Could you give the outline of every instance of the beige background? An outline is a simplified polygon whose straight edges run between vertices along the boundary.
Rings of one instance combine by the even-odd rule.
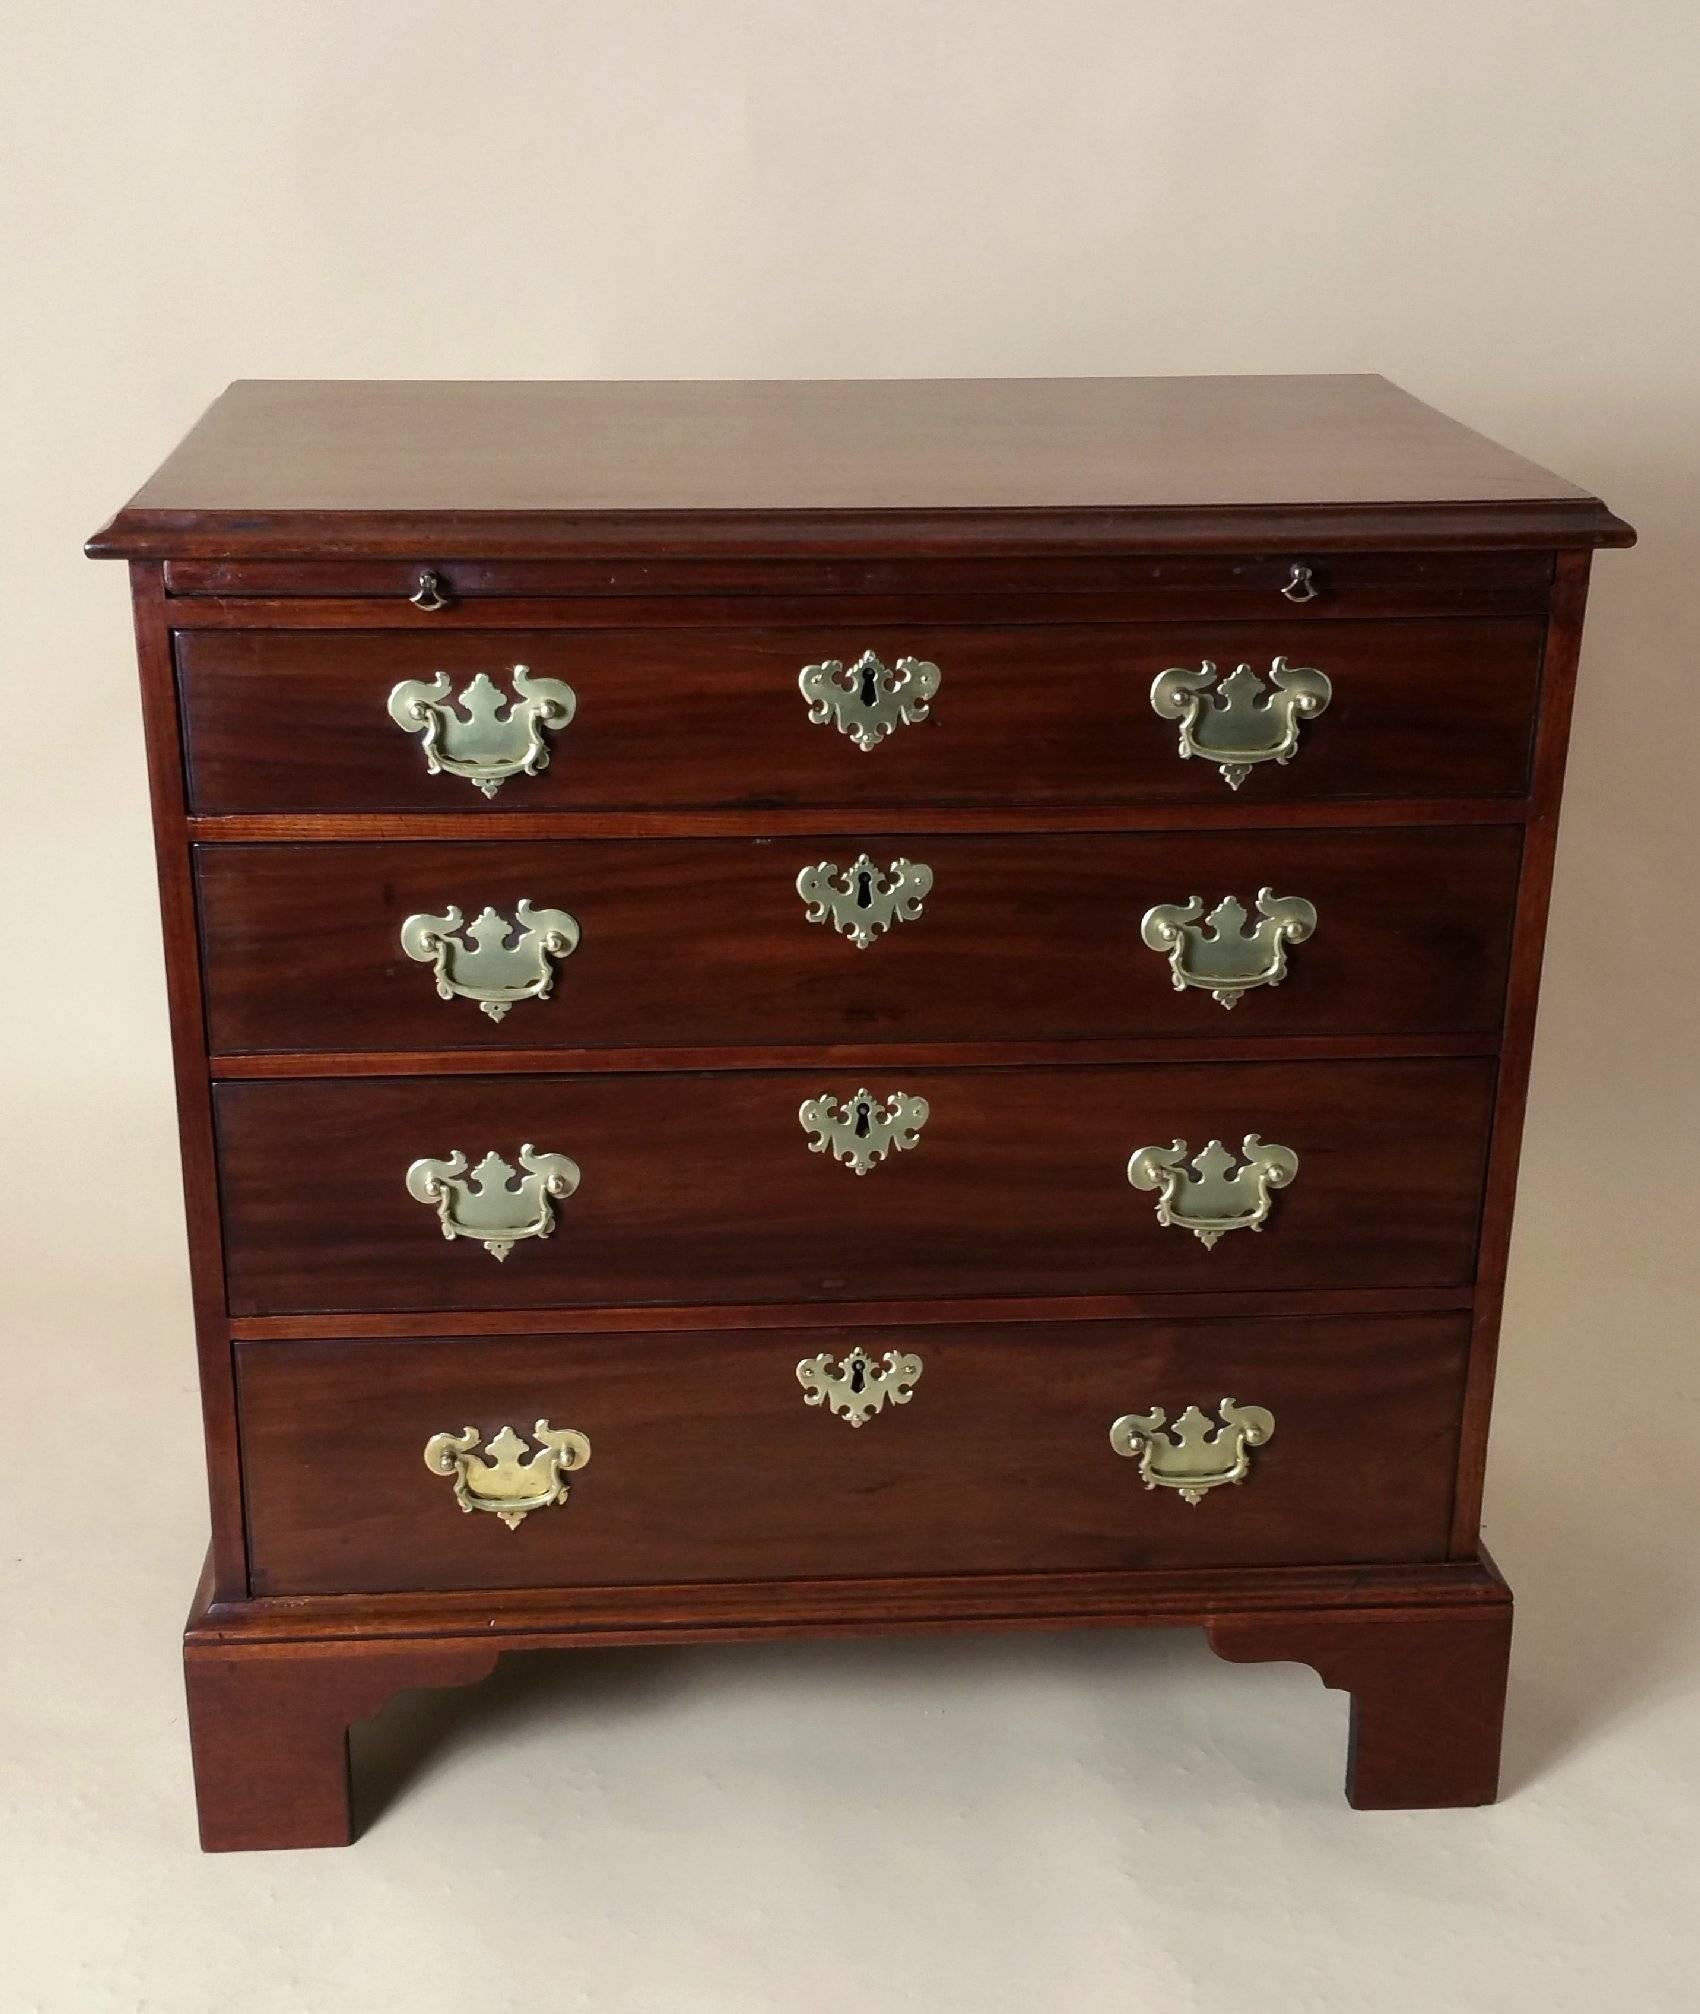
[[[1700,22],[1690,0],[1021,0],[618,0],[596,5],[7,1],[0,9],[5,461],[0,538],[6,894],[0,1010],[6,1018],[5,1616],[0,2003],[6,2010],[507,2008],[810,2009],[1504,2010],[1693,2005],[1696,1715],[1695,1026],[1695,648]],[[351,1855],[196,1857],[173,1643],[203,1537],[151,867],[122,572],[82,563],[77,548],[229,377],[1015,374],[1374,369],[1590,487],[1641,527],[1641,549],[1598,562],[1552,935],[1489,1503],[1489,1534],[1521,1594],[1505,1804],[1484,1813],[1350,1817],[1337,1797],[1345,1706],[1302,1669],[1220,1667],[1187,1635],[614,1655],[517,1671],[393,1715],[362,1742],[374,1785],[416,1768],[405,1799]]]

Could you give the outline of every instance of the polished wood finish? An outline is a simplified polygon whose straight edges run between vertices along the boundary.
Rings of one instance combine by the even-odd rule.
[[[190,815],[186,828],[194,841],[254,844],[335,841],[615,838],[791,838],[812,836],[835,818],[865,838],[890,833],[1111,833],[1127,831],[1230,832],[1246,824],[1246,809],[1224,791],[1222,800],[1196,803],[934,809],[924,805],[857,807],[853,814],[818,810],[604,811],[506,812],[483,806],[480,812],[362,814],[322,812]],[[1496,825],[1520,826],[1525,820],[1525,800],[1505,798],[1422,798],[1286,802],[1256,809],[1258,828],[1326,831]]]
[[[352,1722],[372,1716],[401,1690],[472,1684],[495,1668],[498,1652],[475,1642],[450,1645],[423,1642],[354,1649],[315,1644],[233,1648],[213,1640],[189,1640],[184,1647],[185,1684],[202,1848],[207,1851],[346,1846],[354,1836],[347,1736]]]
[[[896,1300],[861,1303],[854,1312],[859,1327],[872,1330],[971,1322],[1014,1323],[1046,1320],[1133,1321],[1179,1317],[1317,1315],[1378,1316],[1472,1308],[1473,1289],[1383,1288],[1130,1293],[1113,1295],[1049,1295],[1017,1299],[1000,1298]],[[591,1306],[528,1312],[526,1333],[581,1334],[603,1331],[710,1331],[747,1328],[832,1327],[842,1325],[843,1308],[835,1302],[716,1305],[698,1303]],[[341,1312],[333,1321],[338,1336],[350,1338],[432,1336],[442,1326],[427,1314]],[[229,1332],[235,1340],[319,1340],[328,1329],[324,1314],[232,1317]],[[517,1320],[511,1309],[456,1309],[453,1324],[459,1336],[512,1334]]]
[[[163,903],[215,1544],[184,1644],[204,1841],[212,1847],[330,1843],[350,1836],[345,1729],[403,1686],[471,1682],[508,1650],[914,1630],[1202,1625],[1226,1658],[1301,1660],[1353,1696],[1352,1802],[1381,1809],[1480,1802],[1494,1795],[1511,1602],[1479,1546],[1481,1483],[1563,760],[1591,549],[1634,539],[1600,502],[1371,379],[828,386],[237,386],[91,550],[131,558]],[[575,685],[580,711],[545,771],[483,801],[386,718],[391,684],[522,663]],[[1336,697],[1291,761],[1230,791],[1149,709],[1156,671],[1283,656],[1328,671]],[[578,914],[585,934],[550,1000],[492,1027],[398,954],[404,913],[528,897]],[[1146,905],[1268,886],[1320,909],[1284,985],[1224,1014],[1137,942]],[[573,1154],[585,1175],[551,1237],[496,1263],[404,1194],[410,1159],[533,1142]],[[1254,1132],[1296,1148],[1301,1169],[1264,1228],[1204,1250],[1124,1180],[1134,1146]],[[428,1433],[547,1415],[593,1434],[570,1504],[504,1531],[423,1468]],[[1190,1509],[1109,1451],[1116,1412],[1215,1403],[1226,1390],[1278,1418],[1246,1481]],[[866,755],[806,717],[800,664],[864,650],[935,657],[945,674],[931,717]],[[797,866],[865,851],[935,868],[926,914],[862,952],[802,918]],[[860,1178],[808,1151],[797,1102],[865,1084],[932,1100],[920,1146]],[[856,1342],[924,1357],[914,1399],[857,1429],[802,1404],[795,1361]],[[435,611],[408,602],[428,569],[447,595]]]
[[[369,627],[377,604],[386,623],[432,631],[464,625],[527,624],[566,617],[578,626],[619,620],[613,598],[635,596],[657,603],[652,618],[666,621],[672,607],[692,612],[708,597],[756,596],[765,607],[793,598],[851,594],[871,608],[892,596],[971,599],[981,618],[1029,623],[1090,610],[1114,620],[1267,615],[1291,577],[1291,556],[1224,554],[1154,558],[1136,552],[1104,557],[1030,557],[1013,580],[1007,560],[972,555],[936,558],[918,573],[912,558],[713,559],[660,556],[649,560],[438,561],[431,567],[449,602],[429,611],[410,606],[422,569],[409,561],[282,562],[261,560],[175,561],[162,569],[177,623],[188,626],[322,625]],[[1310,567],[1314,599],[1286,604],[1297,626],[1349,616],[1544,615],[1554,570],[1549,552],[1336,553]]]
[[[1225,1615],[1277,1614],[1292,1608],[1322,1615],[1371,1608],[1396,1616],[1417,1609],[1494,1607],[1504,1603],[1504,1589],[1484,1551],[1468,1559],[1431,1564],[1109,1570],[867,1578],[839,1573],[826,1578],[503,1590],[495,1601],[487,1591],[352,1596],[295,1596],[224,1602],[208,1599],[204,1584],[189,1622],[188,1641],[258,1649],[301,1643],[381,1644],[428,1636],[447,1644],[472,1636],[504,1652],[553,1647],[751,1640],[810,1631],[843,1635],[946,1631],[963,1628],[1052,1629],[1078,1622],[1085,1626],[1204,1626]]]
[[[952,559],[970,552],[1024,565],[1036,559],[1162,552],[1323,556],[1360,552],[1446,553],[1468,543],[1485,552],[1539,548],[1547,552],[1633,545],[1634,532],[1593,499],[1583,502],[1522,500],[1475,506],[1454,502],[1389,506],[1370,515],[1354,505],[1196,506],[1165,511],[823,511],[807,515],[771,512],[632,512],[619,517],[505,512],[421,514],[401,522],[392,514],[356,511],[268,514],[147,511],[121,514],[86,543],[89,557],[160,561],[175,554],[217,560],[241,538],[258,559],[290,561],[327,553],[343,559],[399,558],[417,574],[447,559],[636,561],[641,564],[689,553],[764,562],[835,555],[863,562]]]
[[[1468,1325],[1459,1315],[1383,1319],[943,1327],[877,1338],[879,1348],[915,1349],[924,1367],[908,1404],[887,1407],[859,1428],[805,1403],[795,1365],[822,1352],[835,1363],[862,1338],[852,1329],[682,1335],[240,1345],[238,1352],[253,1591],[265,1595],[823,1576],[1443,1559]],[[475,1423],[488,1438],[507,1422],[524,1434],[539,1417],[587,1433],[593,1452],[566,1505],[531,1514],[511,1532],[492,1515],[460,1513],[449,1481],[429,1474],[419,1456],[431,1435]],[[1115,1418],[1162,1404],[1172,1419],[1194,1402],[1208,1413],[1224,1392],[1272,1411],[1277,1432],[1253,1457],[1255,1486],[1224,1487],[1190,1507],[1169,1489],[1148,1490],[1107,1439]]]
[[[395,1051],[275,1051],[214,1054],[209,1061],[216,1077],[230,1080],[514,1074],[614,1073],[632,1071],[731,1072],[809,1067],[859,1072],[936,1066],[973,1067],[1155,1063],[1232,1060],[1277,1063],[1331,1060],[1491,1056],[1498,1048],[1496,1031],[1384,1035],[1156,1036],[1001,1043],[943,1042],[926,1043],[878,1042],[695,1048],[442,1049]]]
[[[164,947],[194,1325],[208,1481],[213,1591],[221,1598],[237,1597],[247,1586],[233,1370],[228,1336],[205,1027],[203,976],[197,952],[197,920],[191,856],[186,841],[181,739],[171,661],[171,637],[165,620],[159,569],[137,565],[130,572]]]
[[[501,1655],[531,1650],[994,1630],[1203,1626],[1218,1653],[1236,1661],[1305,1661],[1354,1696],[1347,1793],[1360,1807],[1405,1808],[1478,1803],[1493,1795],[1511,1605],[1504,1584],[1486,1559],[1431,1566],[1155,1570],[708,1583],[460,1595],[260,1599],[230,1605],[199,1596],[184,1638],[204,1842],[209,1849],[346,1843],[352,1830],[344,1729],[403,1687],[477,1683]],[[256,1724],[280,1733],[259,1757],[246,1752]],[[293,1742],[305,1747],[300,1775],[285,1766]]]
[[[1181,1034],[1231,1045],[1246,1036],[1499,1030],[1520,846],[1512,828],[1400,835],[1261,831],[1153,837],[880,835],[875,866],[909,857],[934,873],[922,915],[859,950],[830,924],[811,924],[796,887],[798,870],[828,859],[846,871],[865,848],[855,831],[776,840],[198,848],[197,869],[210,1042],[215,1052],[626,1047],[963,1043],[994,1029],[1007,1044]],[[406,916],[457,907],[471,920],[489,903],[511,921],[518,899],[570,912],[584,933],[577,951],[557,964],[553,994],[493,1021],[471,1000],[440,1001],[432,970],[402,952],[397,929]],[[1320,928],[1291,954],[1288,981],[1250,993],[1229,1013],[1202,990],[1175,991],[1166,955],[1142,944],[1139,921],[1151,905],[1236,894],[1254,928],[1260,887],[1312,901]]]
[[[1533,792],[1507,990],[1502,1059],[1481,1236],[1480,1275],[1454,1529],[1454,1548],[1464,1552],[1474,1543],[1480,1521],[1492,1396],[1556,846],[1560,801],[1580,650],[1590,562],[1586,553],[1560,555],[1543,669],[1543,700],[1537,731]]]
[[[89,543],[92,554],[141,558],[517,558],[587,551],[635,556],[865,549],[895,555],[1123,546],[1138,552],[1282,549],[1552,548],[1628,542],[1634,535],[1588,494],[1437,413],[1377,376],[750,383],[451,384],[246,382],[233,385],[128,507]]]
[[[811,1147],[797,1115],[805,1098],[854,1095],[857,1078],[817,1072],[222,1084],[215,1095],[231,1312],[549,1307],[601,1302],[835,1300],[1238,1288],[1456,1286],[1471,1280],[1494,1077],[1485,1061],[1429,1062],[889,1072],[867,1088],[924,1097],[932,1109],[917,1144],[861,1175]],[[571,1156],[582,1172],[578,1193],[556,1206],[558,1229],[496,1263],[474,1242],[443,1237],[434,1211],[408,1195],[403,1178],[413,1160],[498,1151],[512,1164],[522,1143]],[[1236,1147],[1250,1132],[1295,1150],[1301,1166],[1261,1232],[1230,1232],[1210,1251],[1183,1229],[1158,1225],[1153,1195],[1132,1189],[1124,1172],[1133,1151],[1183,1137],[1196,1153],[1214,1136]]]
[[[1301,1662],[1312,1666],[1327,1686],[1351,1694],[1346,1796],[1354,1808],[1370,1810],[1476,1806],[1497,1798],[1512,1622],[1511,1596],[1501,1583],[1501,1597],[1467,1607],[1344,1610],[1322,1615],[1296,1607],[1277,1614],[1219,1616],[1206,1625],[1209,1641],[1219,1656],[1237,1662]]]
[[[1008,805],[1221,802],[1232,794],[1212,763],[1179,758],[1176,726],[1151,711],[1150,685],[1169,666],[1250,663],[1262,674],[1293,639],[1283,622],[969,628],[916,619],[889,630],[844,611],[801,629],[392,632],[265,629],[181,632],[177,646],[192,804],[198,813],[382,809],[430,812],[821,807],[920,804],[993,810]],[[1542,631],[1530,621],[1440,621],[1418,624],[1340,623],[1316,634],[1306,654],[1335,684],[1328,711],[1302,728],[1300,753],[1287,766],[1259,765],[1238,795],[1250,815],[1298,798],[1522,795]],[[420,746],[385,711],[394,684],[447,672],[457,692],[481,671],[504,685],[515,663],[572,686],[578,709],[540,774],[511,778],[488,803],[465,779],[428,773]],[[926,720],[900,728],[866,753],[830,724],[814,726],[796,680],[807,663],[855,659],[870,649],[890,667],[906,655],[938,663],[943,681]]]

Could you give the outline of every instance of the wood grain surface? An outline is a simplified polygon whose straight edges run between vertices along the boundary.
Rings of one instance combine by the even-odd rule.
[[[891,550],[1002,538],[1031,546],[1082,536],[1156,550],[1224,535],[1254,549],[1261,538],[1389,546],[1624,542],[1633,534],[1584,491],[1479,436],[1374,375],[1127,379],[528,383],[241,382],[231,387],[131,504],[88,544],[92,554],[143,557],[368,553],[422,557],[583,550],[674,553],[715,541],[755,551],[851,543],[871,530]]]
[[[1479,1802],[1494,1796],[1511,1602],[1477,1539],[1482,1476],[1564,753],[1591,549],[1635,537],[1603,504],[1371,377],[759,385],[235,385],[90,551],[130,557],[154,803],[213,1520],[213,1551],[185,1644],[204,1843],[307,1846],[351,1837],[345,1729],[405,1686],[472,1682],[506,1649],[898,1630],[1202,1623],[1224,1657],[1304,1661],[1353,1698],[1351,1801],[1375,1809]],[[544,770],[483,799],[387,717],[393,684],[518,665],[573,685],[579,706]],[[1335,697],[1287,765],[1255,767],[1236,794],[1150,710],[1151,680],[1172,665],[1268,666],[1276,654],[1327,672]],[[490,1024],[399,952],[403,916],[520,899],[571,910],[583,932],[549,999]],[[1268,887],[1320,912],[1284,983],[1225,1013],[1138,941],[1146,907]],[[552,1235],[495,1260],[406,1194],[410,1161],[530,1143],[580,1165]],[[1135,1148],[1250,1133],[1300,1157],[1265,1226],[1206,1250],[1125,1179]],[[543,1419],[592,1436],[570,1503],[505,1531],[423,1467],[429,1434]],[[1277,1416],[1247,1480],[1190,1508],[1110,1450],[1113,1417],[1227,1396]],[[931,715],[867,753],[809,718],[798,669],[868,651],[940,665]],[[862,852],[932,868],[924,913],[863,951],[803,917],[798,868]],[[919,1143],[860,1176],[809,1149],[798,1104],[866,1087],[929,1100]],[[803,1403],[796,1360],[858,1343],[922,1356],[914,1398],[857,1428]],[[408,602],[427,569],[447,595],[435,611]]]
[[[234,1314],[663,1302],[827,1301],[1170,1290],[1456,1286],[1471,1279],[1494,1070],[1488,1061],[882,1071],[866,1085],[880,1099],[900,1090],[931,1105],[917,1143],[861,1175],[811,1146],[797,1115],[805,1098],[850,1098],[862,1085],[855,1070],[226,1083],[215,1093],[230,1305]],[[434,1210],[409,1196],[404,1173],[415,1158],[498,1151],[512,1164],[525,1143],[572,1157],[582,1174],[551,1238],[519,1244],[500,1265],[474,1241],[443,1238]],[[1184,1137],[1195,1154],[1214,1136],[1237,1148],[1250,1132],[1294,1150],[1301,1166],[1261,1232],[1231,1231],[1210,1251],[1188,1232],[1158,1225],[1153,1195],[1132,1189],[1125,1168],[1134,1150]]]
[[[907,1405],[887,1407],[858,1428],[804,1401],[795,1365],[824,1351],[835,1364],[860,1338],[854,1329],[654,1338],[631,1336],[241,1345],[238,1358],[255,1592],[280,1594],[793,1576],[1431,1559],[1444,1556],[1467,1322],[1458,1315],[1383,1319],[949,1327],[878,1339],[882,1348],[914,1348],[924,1366]],[[449,1480],[427,1471],[421,1453],[430,1436],[475,1424],[487,1439],[508,1423],[524,1435],[538,1418],[588,1434],[593,1452],[565,1505],[533,1513],[511,1531],[490,1514],[460,1512]],[[1189,1506],[1172,1490],[1143,1488],[1136,1463],[1113,1453],[1108,1428],[1123,1412],[1212,1410],[1224,1394],[1271,1410],[1277,1428],[1246,1479]]]
[[[804,629],[349,632],[288,630],[184,631],[176,640],[193,808],[199,813],[327,810],[465,812],[926,804],[934,807],[1233,801],[1246,817],[1304,798],[1520,795],[1525,787],[1542,628],[1526,621],[1343,622],[1298,639],[1285,621],[971,629],[917,619],[889,630],[845,612]],[[461,777],[428,774],[419,741],[391,720],[385,706],[395,684],[447,673],[457,693],[480,672],[510,691],[513,665],[570,685],[578,701],[572,724],[552,737],[548,768],[506,781],[491,801]],[[1264,677],[1281,653],[1322,670],[1334,684],[1329,710],[1304,727],[1292,762],[1258,764],[1236,795],[1209,761],[1180,759],[1177,726],[1152,712],[1149,688],[1163,669],[1214,662],[1224,674],[1243,660]],[[809,663],[853,661],[870,649],[890,668],[905,656],[936,663],[943,677],[927,716],[863,752],[833,724],[813,725],[797,676]]]
[[[1325,834],[1270,830],[1149,836],[982,836],[822,833],[775,840],[198,847],[197,869],[210,1042],[215,1052],[692,1047],[874,1043],[1049,1042],[1171,1035],[1224,1043],[1287,1034],[1498,1031],[1520,848],[1514,828]],[[408,959],[398,937],[403,918],[458,908],[469,922],[490,904],[511,922],[521,899],[572,914],[582,932],[576,951],[558,962],[549,999],[517,1003],[497,1022],[468,999],[440,1000],[431,965]],[[1288,978],[1222,1009],[1205,989],[1175,990],[1168,957],[1141,942],[1140,920],[1151,905],[1236,897],[1254,930],[1263,886],[1311,901],[1319,920],[1313,937],[1288,949]],[[846,872],[864,851],[882,873],[902,858],[927,865],[933,880],[918,919],[895,923],[860,950],[830,922],[810,923],[797,873],[827,860]]]

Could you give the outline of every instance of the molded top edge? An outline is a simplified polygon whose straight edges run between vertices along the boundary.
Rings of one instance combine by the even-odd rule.
[[[91,556],[141,558],[663,555],[982,548],[991,551],[1174,550],[1245,546],[1629,545],[1635,534],[1591,495],[1417,401],[1379,376],[1213,378],[534,383],[241,381],[224,392],[132,501],[87,544]]]

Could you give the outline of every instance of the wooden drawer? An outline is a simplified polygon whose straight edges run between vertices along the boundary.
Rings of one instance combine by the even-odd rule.
[[[242,1455],[254,1592],[284,1594],[708,1580],[1441,1559],[1446,1549],[1468,1321],[1459,1315],[1385,1318],[752,1332],[481,1339],[474,1341],[261,1343],[238,1346]],[[457,1510],[454,1476],[430,1473],[422,1457],[429,1438],[473,1426],[487,1442],[506,1424],[526,1436],[539,1419],[586,1435],[591,1457],[570,1479],[570,1496],[507,1527],[495,1515]],[[1117,1458],[1109,1428],[1121,1415],[1214,1410],[1224,1394],[1274,1416],[1242,1484],[1213,1487],[1191,1506],[1171,1487],[1144,1488],[1137,1456]],[[796,1366],[823,1353],[835,1372],[858,1342],[877,1358],[891,1348],[921,1359],[908,1403],[885,1405],[859,1425],[805,1401]]]
[[[1499,1024],[1520,843],[1515,829],[1486,827],[1414,832],[1241,832],[1216,834],[986,837],[885,835],[866,841],[876,868],[905,858],[930,870],[931,885],[914,920],[888,920],[862,949],[798,896],[798,870],[828,860],[847,872],[864,848],[855,834],[694,842],[614,841],[204,847],[197,850],[209,1034],[214,1053],[808,1045],[853,1042],[1042,1041],[1125,1036],[1490,1030]],[[1314,906],[1314,934],[1285,950],[1287,979],[1245,994],[1229,1016],[1204,987],[1176,991],[1168,955],[1141,942],[1140,921],[1151,906],[1236,895],[1256,929],[1255,895],[1264,885]],[[399,926],[412,915],[474,919],[489,905],[511,924],[521,901],[570,915],[581,935],[569,955],[553,960],[533,942],[529,965],[481,966],[463,927],[442,952],[448,982],[493,992],[553,973],[549,997],[514,1002],[493,1018],[474,997],[439,998],[436,956],[404,953]],[[846,905],[845,924],[875,930]]]
[[[1326,713],[1301,725],[1299,752],[1288,765],[1258,764],[1239,792],[1251,819],[1259,807],[1308,798],[1514,796],[1525,788],[1543,625],[1513,618],[1296,625],[1292,620],[952,627],[923,615],[899,628],[865,624],[852,613],[806,628],[313,631],[182,631],[176,640],[192,808],[203,813],[334,810],[461,812],[925,805],[931,808],[1234,801],[1214,762],[1180,759],[1176,723],[1153,713],[1149,688],[1160,671],[1211,660],[1225,673],[1242,660],[1266,675],[1276,654],[1327,673],[1334,692]],[[508,686],[514,664],[572,687],[577,709],[540,774],[512,776],[489,801],[463,777],[428,773],[422,747],[386,711],[393,686],[445,673],[457,694],[482,672]],[[906,655],[936,662],[943,678],[926,720],[897,728],[865,752],[832,724],[814,725],[797,680],[802,666],[869,650],[891,667]]]
[[[811,1147],[798,1107],[822,1095],[849,1102],[863,1081],[855,1065],[791,1071],[223,1083],[214,1095],[232,1313],[916,1299],[1270,1288],[1453,1287],[1470,1281],[1494,1073],[1488,1060],[868,1071],[871,1092],[924,1098],[931,1109],[912,1149],[892,1152],[865,1174]],[[1248,1132],[1299,1155],[1297,1178],[1276,1193],[1263,1231],[1232,1231],[1213,1247],[1156,1219],[1156,1197],[1129,1185],[1129,1155],[1182,1137],[1196,1154],[1214,1135],[1236,1148]],[[474,1165],[491,1149],[517,1165],[522,1143],[577,1164],[577,1192],[555,1206],[555,1234],[518,1243],[500,1264],[470,1238],[444,1238],[433,1207],[408,1193],[409,1164],[462,1151]]]

